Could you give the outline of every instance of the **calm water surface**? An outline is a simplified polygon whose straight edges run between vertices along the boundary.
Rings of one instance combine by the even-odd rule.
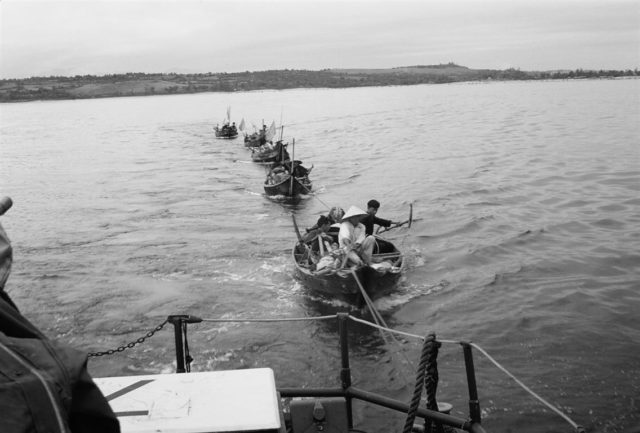
[[[421,336],[432,330],[442,339],[471,340],[485,349],[516,376],[591,432],[628,432],[640,430],[640,232],[640,80],[584,81],[477,83],[331,90],[322,89],[0,104],[0,195],[11,195],[15,205],[1,220],[15,247],[15,264],[7,289],[24,314],[51,336],[88,351],[111,349],[139,338],[171,314],[191,314],[206,318],[288,318],[331,314],[349,307],[316,297],[293,278],[289,252],[295,237],[290,214],[303,226],[309,226],[332,205],[364,207],[371,197],[383,202],[379,216],[403,221],[414,203],[414,226],[387,233],[407,255],[409,267],[397,292],[375,303],[390,327]],[[337,386],[339,364],[335,322],[309,322],[294,324],[206,323],[190,326],[189,342],[195,371],[261,366],[272,366],[280,386]],[[252,163],[241,141],[215,140],[212,127],[223,118],[229,105],[233,121],[284,123],[285,140],[295,139],[295,157],[312,166],[315,192],[296,203],[283,203],[263,196],[264,167]],[[477,352],[476,365],[484,427],[493,432],[570,432],[570,425],[531,397]],[[352,367],[356,386],[409,401],[421,342],[408,339],[398,346],[367,326],[354,326]],[[167,328],[140,346],[117,355],[90,359],[93,376],[130,375],[173,371],[173,332]],[[456,416],[467,414],[466,387],[461,352],[457,345],[444,345],[440,351],[438,400],[452,402]],[[357,426],[372,432],[401,431],[403,419],[357,405]],[[367,312],[352,312],[369,320]]]

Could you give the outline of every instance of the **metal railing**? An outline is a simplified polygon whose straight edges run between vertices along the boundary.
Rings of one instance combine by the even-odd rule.
[[[303,397],[342,397],[346,399],[347,407],[348,428],[353,428],[353,411],[352,406],[353,400],[363,401],[400,412],[409,413],[411,408],[406,403],[355,387],[351,384],[351,372],[348,339],[348,322],[350,317],[348,313],[338,313],[334,316],[338,319],[339,331],[341,367],[340,374],[340,387],[330,388],[278,388],[279,395],[284,398]],[[475,377],[472,349],[471,345],[467,343],[462,343],[469,395],[469,419],[464,419],[444,413],[424,408],[416,408],[415,416],[443,425],[474,433],[484,433],[485,431],[481,425],[481,416]],[[168,317],[167,322],[174,326],[174,330],[176,353],[176,373],[183,373],[189,372],[189,365],[192,360],[189,354],[186,330],[188,325],[203,322],[202,318],[186,315],[173,315]],[[249,322],[252,320],[232,320],[240,322]],[[332,316],[323,316],[323,320]],[[305,318],[318,320],[322,318]],[[227,321],[221,318],[220,322]],[[276,318],[272,321],[281,321]]]

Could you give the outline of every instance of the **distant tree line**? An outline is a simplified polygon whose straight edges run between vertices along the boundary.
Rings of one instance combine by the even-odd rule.
[[[582,70],[543,72],[528,72],[512,68],[504,70],[470,69],[450,63],[445,65],[423,66],[413,66],[419,72],[408,72],[403,68],[396,68],[374,73],[365,70],[344,72],[327,69],[318,71],[298,70],[272,70],[253,72],[182,74],[137,73],[111,74],[99,76],[89,75],[36,77],[0,80],[0,102],[60,99],[76,99],[123,96],[210,92],[228,92],[270,89],[307,88],[334,88],[447,83],[465,81],[508,80],[586,79],[601,78],[635,77],[640,76],[639,70]],[[83,90],[86,85],[92,85],[90,90]]]

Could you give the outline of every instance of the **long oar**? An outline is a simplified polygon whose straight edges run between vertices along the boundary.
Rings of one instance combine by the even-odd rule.
[[[383,233],[392,229],[400,227],[406,224],[408,224],[408,228],[410,228],[412,224],[413,220],[413,205],[414,204],[410,203],[410,211],[409,218],[405,221],[398,223],[387,228],[383,227],[378,227],[376,234],[378,234]]]
[[[297,222],[293,213],[292,214],[292,219],[295,231],[300,245],[302,245],[305,249],[305,256],[304,254],[303,259],[306,257],[311,258],[312,262],[313,261],[313,257],[312,257],[310,248],[309,247],[303,240],[297,224]]]

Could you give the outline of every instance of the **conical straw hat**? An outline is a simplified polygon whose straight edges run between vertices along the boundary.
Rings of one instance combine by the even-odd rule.
[[[347,211],[344,216],[343,216],[341,221],[343,222],[351,217],[356,216],[363,216],[367,215],[367,213],[359,208],[355,206],[351,206]]]

